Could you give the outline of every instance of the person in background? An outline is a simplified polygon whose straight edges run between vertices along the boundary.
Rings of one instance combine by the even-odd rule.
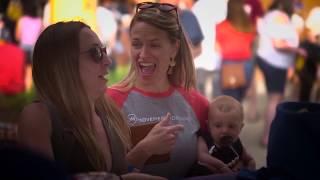
[[[255,170],[255,160],[249,155],[244,146],[243,146],[239,137],[241,131],[244,125],[244,112],[241,103],[229,96],[221,95],[212,100],[209,106],[208,125],[208,129],[204,131],[199,132],[200,136],[198,139],[198,163],[193,167],[192,171],[193,175],[207,175],[215,173],[226,173],[237,172],[241,169],[246,168],[251,170]]]
[[[294,11],[291,17],[291,21],[296,29],[297,33],[298,31],[299,39],[302,39],[304,31],[305,25],[304,18],[302,16],[302,11],[304,7],[303,2],[302,4],[301,0],[294,0]]]
[[[25,51],[28,64],[31,64],[32,54],[33,48],[38,37],[42,30],[42,21],[40,17],[38,15],[38,7],[36,3],[32,1],[31,2],[27,1],[22,4],[23,10],[23,16],[19,18],[18,22],[17,23],[15,35],[16,40],[19,42],[21,48]]]
[[[1,12],[0,15],[0,39],[1,39],[7,42],[12,42],[12,37],[9,29],[8,29],[4,20],[4,16]]]
[[[306,27],[308,31],[306,40],[302,42],[302,47],[306,49],[308,55],[305,61],[300,73],[299,72],[300,86],[299,101],[311,101],[312,88],[314,84],[319,77],[320,65],[320,11],[320,7],[314,7],[309,13],[309,14],[306,20]]]
[[[265,127],[261,143],[266,146],[268,142],[269,130],[270,126],[275,114],[275,109],[278,103],[282,101],[284,94],[285,87],[287,76],[287,69],[292,66],[296,55],[306,56],[306,51],[298,47],[299,41],[298,33],[290,20],[290,18],[293,13],[293,7],[292,0],[274,0],[262,20],[258,26],[258,30],[260,38],[257,51],[256,61],[264,76],[267,92],[267,106],[264,117],[265,121]]]
[[[136,13],[131,21],[129,33],[130,35],[130,48],[132,63],[130,72],[123,80],[109,88],[107,92],[120,108],[127,118],[129,124],[132,128],[152,123],[155,125],[143,139],[139,141],[127,155],[127,158],[130,164],[143,172],[168,178],[182,178],[187,175],[188,170],[197,158],[197,137],[196,133],[200,127],[205,127],[205,120],[207,119],[208,101],[195,90],[195,73],[191,51],[186,37],[179,22],[177,6],[159,3],[145,2],[137,4]],[[161,155],[170,153],[169,158],[157,163],[149,164],[146,163],[152,155]]]
[[[111,50],[112,49],[115,43],[116,39],[116,35],[118,28],[118,26],[116,18],[114,14],[111,10],[108,9],[108,6],[110,2],[110,0],[99,0],[99,1],[96,14],[97,18],[97,27],[98,35],[103,44],[108,46]]]
[[[245,96],[248,88],[251,82],[253,71],[253,51],[252,47],[256,32],[253,24],[251,23],[249,15],[245,12],[244,7],[244,0],[229,0],[227,7],[227,15],[226,20],[217,25],[216,29],[217,33],[217,40],[216,45],[221,54],[222,60],[222,69],[229,64],[236,64],[241,65],[244,72],[245,83],[238,87],[230,88],[221,86],[222,94],[231,96],[235,98],[241,102]],[[222,70],[221,72],[221,79],[226,78],[222,76]]]
[[[257,121],[258,119],[258,110],[257,106],[258,96],[257,87],[259,80],[257,74],[258,76],[258,69],[256,65],[256,62],[254,62],[253,72],[250,87],[247,89],[246,98],[248,101],[248,111],[245,112],[246,116],[247,114],[247,119],[253,122]],[[251,22],[254,26],[256,30],[257,25],[260,21],[264,14],[264,10],[261,3],[261,0],[245,0],[245,11],[250,17]],[[257,34],[253,43],[253,47],[252,53],[254,58],[255,56],[257,47],[259,39],[259,38],[258,34]]]
[[[286,89],[290,89],[290,91],[285,91],[285,96],[287,100],[296,101],[298,100],[299,92],[299,88],[300,84],[299,79],[299,73],[300,69],[299,66],[303,61],[304,63],[304,58],[301,56],[296,56],[295,60],[294,61],[294,65],[288,68],[287,72],[287,76]],[[302,16],[303,4],[300,0],[293,0],[293,13],[290,19],[298,34],[299,38],[299,46],[303,47],[302,46],[302,42],[304,41],[305,37],[305,29],[304,20]]]
[[[108,7],[111,7],[113,13],[116,14],[117,19],[118,27],[115,38],[115,41],[112,48],[111,49],[111,54],[110,54],[113,60],[114,60],[110,69],[109,80],[109,85],[111,85],[115,83],[120,81],[122,78],[126,76],[129,71],[130,67],[129,44],[129,35],[128,31],[129,27],[128,27],[130,22],[133,15],[132,14],[135,5],[134,2],[131,2],[126,4],[125,2],[120,3],[112,2],[114,3],[109,3]]]
[[[192,11],[198,19],[204,38],[202,42],[202,50],[200,55],[194,59],[194,62],[196,70],[197,89],[204,95],[209,99],[216,96],[221,95],[220,82],[220,67],[221,59],[220,54],[216,51],[215,47],[216,39],[216,25],[225,19],[227,12],[227,0],[198,0],[192,8]]]
[[[246,12],[250,17],[251,22],[256,25],[257,21],[263,16],[264,12],[263,8],[261,4],[261,0],[246,0],[244,1],[245,7],[244,7]]]
[[[0,63],[0,96],[10,96],[15,95],[21,93],[25,90],[25,57],[24,53],[20,48],[13,44],[7,41],[8,40],[7,36],[0,36],[0,56],[1,54]],[[3,26],[1,30],[4,30]],[[5,104],[1,104],[2,107]],[[0,18],[0,22],[1,24],[1,20]]]
[[[160,0],[160,3],[167,3],[172,4],[178,7],[179,19],[180,22],[182,27],[185,32],[188,41],[190,45],[193,58],[194,58],[198,57],[201,53],[202,49],[202,42],[204,38],[203,35],[202,31],[197,18],[193,12],[189,9],[188,2],[185,0]]]
[[[37,4],[37,2],[28,0],[24,0],[26,1],[22,1],[23,14],[19,19],[16,25],[15,36],[15,37],[18,42],[20,47],[24,50],[25,54],[26,62],[26,88],[27,90],[31,89],[32,85],[32,68],[31,70],[32,59],[33,49],[36,41],[43,28],[42,21],[41,17],[39,16],[38,15],[39,8]]]
[[[68,22],[60,22],[49,26],[42,32],[37,41],[34,49],[33,64],[33,78],[38,95],[38,99],[25,107],[21,114],[18,127],[19,131],[19,142],[28,148],[60,163],[65,167],[68,174],[75,175],[80,173],[101,172],[107,177],[114,179],[164,179],[138,173],[127,173],[128,169],[125,157],[126,152],[130,148],[129,129],[127,123],[121,113],[105,95],[106,85],[107,80],[105,76],[108,72],[108,66],[112,63],[107,54],[106,49],[102,44],[97,35],[85,24],[81,22],[70,21]]]

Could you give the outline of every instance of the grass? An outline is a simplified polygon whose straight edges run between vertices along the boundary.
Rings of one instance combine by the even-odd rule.
[[[33,101],[35,97],[35,93],[36,95],[34,88],[31,88],[31,90],[15,95],[13,95],[9,96],[0,94],[0,121],[5,122],[12,122],[16,121],[23,107],[27,104]]]

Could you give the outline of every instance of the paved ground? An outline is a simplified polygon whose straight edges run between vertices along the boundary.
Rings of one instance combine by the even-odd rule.
[[[249,120],[248,115],[253,109],[251,104],[250,106],[250,97],[247,97],[243,102],[245,114],[245,125],[240,135],[240,137],[244,145],[247,149],[248,152],[253,156],[256,161],[257,168],[259,168],[263,166],[266,166],[266,156],[267,152],[266,147],[261,144],[261,140],[263,132],[264,124],[264,120],[262,117],[266,104],[266,96],[265,87],[263,79],[261,72],[257,71],[256,72],[256,95],[257,99],[256,106],[257,114],[256,118],[250,119]]]
[[[242,142],[247,149],[247,150],[254,158],[256,160],[257,168],[259,168],[266,165],[266,148],[261,145],[260,141],[262,136],[263,128],[264,124],[263,119],[259,118],[258,118],[254,121],[246,119],[245,121],[245,125],[240,135]],[[246,102],[244,104],[246,107]]]
[[[248,96],[243,103],[245,111],[245,125],[240,135],[240,139],[241,138],[244,145],[247,149],[250,154],[256,159],[257,168],[259,168],[266,165],[266,158],[267,152],[266,148],[261,144],[261,140],[263,131],[264,124],[264,120],[262,117],[266,104],[266,95],[264,81],[261,72],[256,71],[256,85],[257,101],[256,105],[257,109],[257,118],[249,120],[248,115],[253,109],[251,104],[250,107],[250,102]],[[296,92],[294,87],[292,83],[288,83],[286,87],[285,98],[287,100],[294,100],[295,94]]]

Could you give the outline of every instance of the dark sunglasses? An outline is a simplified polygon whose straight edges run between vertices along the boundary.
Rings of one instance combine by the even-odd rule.
[[[156,8],[163,12],[169,12],[174,10],[177,14],[177,7],[174,5],[167,3],[162,3],[146,2],[141,2],[143,3],[138,3],[136,7],[136,13],[140,11],[141,10],[152,8]]]
[[[107,54],[107,50],[106,47],[94,46],[96,47],[93,47],[86,51],[80,53],[89,53],[92,58],[96,63],[100,63]]]

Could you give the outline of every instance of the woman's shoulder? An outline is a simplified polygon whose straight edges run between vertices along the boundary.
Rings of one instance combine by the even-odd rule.
[[[116,87],[112,87],[114,86],[107,88],[106,93],[108,95],[113,98],[120,96],[126,96],[130,91],[131,90],[126,90]]]
[[[199,102],[199,101],[204,103],[207,104],[208,102],[207,98],[204,96],[198,91],[194,88],[188,90],[181,87],[178,87],[177,90],[183,95],[187,98],[190,99],[194,100]]]
[[[33,117],[44,116],[49,115],[49,112],[47,106],[43,103],[36,101],[38,102],[33,102],[29,104],[24,107],[21,113],[22,117],[27,117],[31,116]]]
[[[216,30],[218,31],[223,29],[230,28],[231,27],[231,23],[227,20],[223,20],[223,21],[217,24],[216,26]]]
[[[229,21],[225,19],[225,20],[222,21],[217,24],[217,27],[221,27],[230,25],[230,22]]]
[[[117,87],[111,87],[106,90],[107,97],[108,96],[119,106],[117,107],[122,107],[123,102],[125,101],[130,91],[131,90],[124,90]]]
[[[205,122],[208,118],[208,114],[209,102],[207,98],[201,94],[195,89],[185,90],[187,89],[181,88],[177,88],[177,89],[182,95],[186,100],[192,108],[196,115],[199,121],[202,128],[205,128],[206,124]]]
[[[37,102],[33,102],[33,103],[26,105],[23,109],[20,115],[19,122],[19,126],[24,126],[22,127],[29,126],[39,126],[44,128],[46,127],[50,127],[50,116],[48,108],[44,103]]]
[[[34,102],[25,107],[21,113],[20,118],[18,124],[18,132],[19,142],[25,145],[30,148],[45,154],[49,156],[49,157],[53,157],[52,152],[50,148],[51,126],[51,121],[48,108],[44,103]]]

